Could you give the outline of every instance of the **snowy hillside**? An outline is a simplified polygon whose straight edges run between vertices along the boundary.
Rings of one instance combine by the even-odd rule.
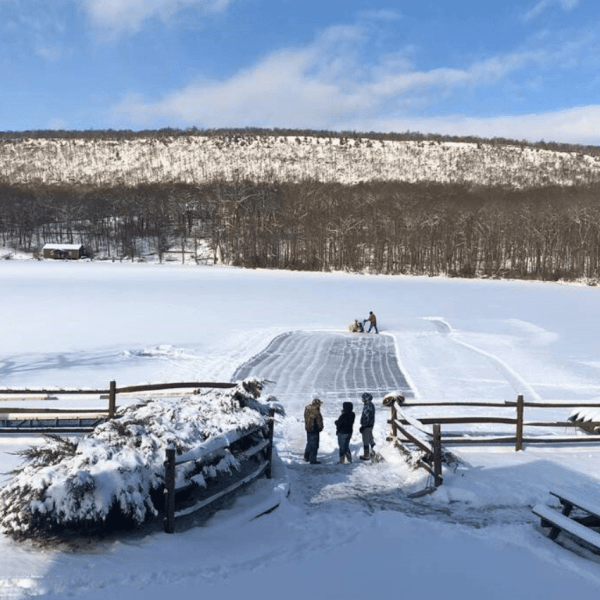
[[[576,152],[560,152],[527,145],[502,145],[489,142],[407,141],[372,139],[368,137],[255,135],[207,136],[191,134],[177,137],[53,138],[21,138],[0,140],[0,181],[12,184],[66,184],[135,186],[144,183],[174,183],[201,184],[212,181],[297,182],[305,180],[351,184],[372,181],[436,182],[490,186],[533,187],[553,185],[568,186],[600,181],[600,157]]]

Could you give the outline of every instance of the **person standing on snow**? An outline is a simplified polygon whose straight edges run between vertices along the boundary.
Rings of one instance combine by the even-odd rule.
[[[355,417],[355,413],[353,411],[353,406],[351,402],[344,402],[341,415],[339,417],[335,422],[339,448],[339,462],[343,464],[345,459],[348,463],[352,463],[352,456],[349,447],[349,445],[352,434]]]
[[[323,421],[320,409],[322,402],[319,398],[314,398],[311,404],[307,405],[304,412],[305,427],[307,435],[307,442],[303,459],[311,464],[321,464],[317,459],[317,454],[319,446],[319,441],[320,433],[323,429]]]
[[[375,315],[371,310],[369,313],[369,317],[363,321],[365,322],[363,323],[369,322],[369,328],[366,332],[371,332],[371,331],[374,327],[376,333],[378,333],[377,322],[377,320]]]
[[[360,432],[362,435],[364,455],[359,458],[367,461],[370,457],[370,453],[375,445],[374,439],[372,434],[375,421],[375,408],[372,402],[372,395],[366,392],[362,394],[363,408],[360,424]]]

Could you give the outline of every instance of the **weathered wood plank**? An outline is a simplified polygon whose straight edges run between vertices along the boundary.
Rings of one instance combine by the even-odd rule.
[[[542,526],[547,522],[561,530],[567,532],[575,537],[600,550],[600,534],[571,519],[548,506],[543,504],[537,504],[531,511],[542,519]]]
[[[229,389],[235,387],[237,383],[219,382],[185,382],[181,383],[166,383],[142,385],[122,387],[116,388],[116,393],[128,393],[144,391],[149,391],[171,389],[202,388],[216,388]]]
[[[259,468],[242,479],[223,490],[212,496],[196,503],[192,506],[175,512],[175,518],[190,514],[208,505],[227,494],[257,478],[266,470],[268,463],[264,462]]]
[[[102,414],[104,415],[108,413],[107,408],[42,408],[2,407],[0,410],[1,413],[0,418],[5,418],[1,415],[10,414],[26,414],[30,415],[35,414],[40,414],[44,415],[51,414],[61,415],[66,414]]]
[[[566,491],[550,491],[549,493],[559,499],[563,504],[566,503],[581,509],[586,512],[600,519],[600,503],[596,503],[592,499],[576,496],[570,492]]]

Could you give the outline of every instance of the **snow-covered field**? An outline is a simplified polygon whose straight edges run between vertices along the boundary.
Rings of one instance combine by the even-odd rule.
[[[264,482],[225,511],[202,523],[189,519],[171,536],[154,529],[67,548],[43,549],[0,536],[0,597],[80,598],[84,599],[190,597],[376,598],[388,594],[458,598],[597,598],[600,591],[600,557],[567,541],[560,545],[547,539],[530,507],[537,502],[551,503],[548,489],[569,487],[592,496],[599,491],[600,448],[588,445],[527,447],[520,454],[507,447],[452,448],[464,462],[444,472],[444,483],[434,494],[413,499],[407,496],[429,484],[425,472],[411,470],[385,442],[387,411],[380,403],[385,392],[400,389],[418,399],[525,399],[588,400],[600,396],[600,321],[597,316],[598,289],[555,284],[240,270],[232,268],[137,264],[6,261],[0,264],[0,387],[105,387],[113,378],[120,385],[168,381],[224,381],[251,374],[274,380],[271,391],[286,408],[287,416],[276,423],[276,479],[289,481],[291,492],[277,510],[252,521],[248,517],[266,494]],[[358,413],[362,390],[372,391],[377,409],[375,435],[384,463],[338,465],[334,421],[347,398]],[[302,410],[315,392],[324,398],[325,429],[320,445],[321,466],[303,463]],[[31,436],[0,437],[0,484],[19,460],[11,452],[36,441]],[[353,318],[365,318],[371,309],[378,315],[381,335],[350,335],[345,328]],[[356,426],[351,448],[357,459],[361,444]]]

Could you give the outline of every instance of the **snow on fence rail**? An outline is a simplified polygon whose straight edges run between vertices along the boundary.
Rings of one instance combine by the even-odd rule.
[[[441,485],[443,455],[442,444],[449,445],[461,444],[466,445],[511,443],[515,445],[515,451],[522,451],[524,443],[567,443],[600,442],[600,435],[524,435],[524,428],[578,428],[579,430],[596,432],[600,427],[600,421],[587,418],[583,421],[577,417],[577,413],[572,414],[567,421],[525,421],[525,408],[531,409],[550,408],[558,409],[567,408],[576,408],[583,414],[581,409],[588,408],[597,409],[600,416],[600,403],[574,402],[526,402],[521,394],[516,401],[493,402],[441,401],[427,401],[407,403],[404,397],[396,393],[385,396],[383,404],[391,409],[391,417],[388,421],[392,428],[390,441],[404,451],[409,452],[407,445],[412,445],[425,454],[417,462],[418,466],[427,469],[434,477],[436,486]],[[469,407],[498,408],[516,410],[516,417],[509,417],[485,415],[481,416],[434,416],[415,418],[406,413],[404,409],[417,407]],[[515,435],[470,435],[463,432],[442,434],[442,425],[455,425],[458,424],[500,424],[515,425]]]
[[[260,398],[267,382],[254,378],[247,378],[232,384],[210,384],[208,390],[196,389],[188,393],[157,394],[154,390],[166,387],[175,388],[176,384],[136,386],[141,392],[151,386],[150,398],[134,398],[134,402],[121,406],[113,419],[108,419],[86,435],[73,437],[49,436],[41,443],[19,452],[24,459],[0,490],[0,530],[18,540],[77,534],[92,535],[129,528],[150,522],[161,513],[165,502],[165,455],[168,448],[174,448],[180,461],[176,474],[178,512],[198,509],[199,500],[205,505],[263,474],[271,476],[272,428],[274,414],[284,415],[285,411],[274,397]],[[274,509],[280,502],[285,485],[261,482],[261,493],[273,488],[268,500],[263,493],[257,507],[244,500],[247,514]]]
[[[216,438],[208,449],[204,447],[197,451],[192,450],[176,458],[174,447],[167,448],[165,464],[165,510],[164,531],[173,534],[176,518],[198,511],[264,474],[267,478],[271,479],[274,420],[275,410],[270,408],[266,438],[259,436],[256,442],[240,451],[232,451],[232,445],[242,442],[258,433],[263,428],[257,427],[245,432],[236,432]],[[89,431],[100,422],[114,418],[117,407],[116,399],[118,394],[190,388],[234,388],[237,384],[226,382],[177,382],[117,387],[116,382],[111,380],[108,390],[75,388],[65,389],[54,388],[34,389],[0,389],[0,395],[18,395],[31,399],[39,398],[46,399],[65,394],[108,396],[108,408],[35,408],[12,407],[0,409],[0,433],[14,432],[25,429],[42,433],[55,432],[80,432]],[[239,478],[207,496],[195,498],[193,503],[176,509],[177,501],[184,497],[181,503],[185,505],[185,495],[192,496],[205,484],[203,476],[194,475],[194,466],[210,459],[219,458],[220,455],[233,457],[237,463],[247,463],[250,469],[241,469]],[[79,420],[79,424],[67,427],[58,423],[62,420]],[[181,477],[177,475],[176,466],[187,465],[187,476],[192,472],[192,477],[186,477],[186,466]],[[54,426],[48,425],[52,418],[55,422]],[[87,426],[81,424],[85,419]]]
[[[195,512],[211,504],[263,475],[271,480],[274,423],[275,411],[270,408],[267,428],[266,437],[259,436],[244,449],[239,451],[232,450],[232,445],[253,437],[263,429],[259,426],[245,432],[216,438],[210,448],[204,447],[199,452],[192,450],[178,457],[173,446],[166,448],[165,475],[164,532],[175,533],[175,519]],[[193,496],[205,483],[202,475],[190,475],[189,465],[194,473],[196,464],[219,455],[230,456],[238,463],[246,463],[246,469],[239,469],[240,477],[215,491],[203,496],[193,498],[193,502],[175,509],[179,497],[187,493]],[[183,467],[183,473],[179,476],[177,467]]]
[[[0,406],[0,433],[13,433],[20,430],[33,431],[40,433],[69,433],[90,431],[99,423],[114,418],[117,408],[117,395],[120,394],[175,389],[198,388],[233,388],[237,384],[226,382],[176,382],[117,387],[116,382],[111,380],[108,389],[80,388],[22,388],[18,389],[0,388],[0,402],[8,400],[5,396],[12,398],[20,396],[22,400],[43,401],[56,399],[60,395],[95,395],[108,400],[107,408],[61,408]]]

